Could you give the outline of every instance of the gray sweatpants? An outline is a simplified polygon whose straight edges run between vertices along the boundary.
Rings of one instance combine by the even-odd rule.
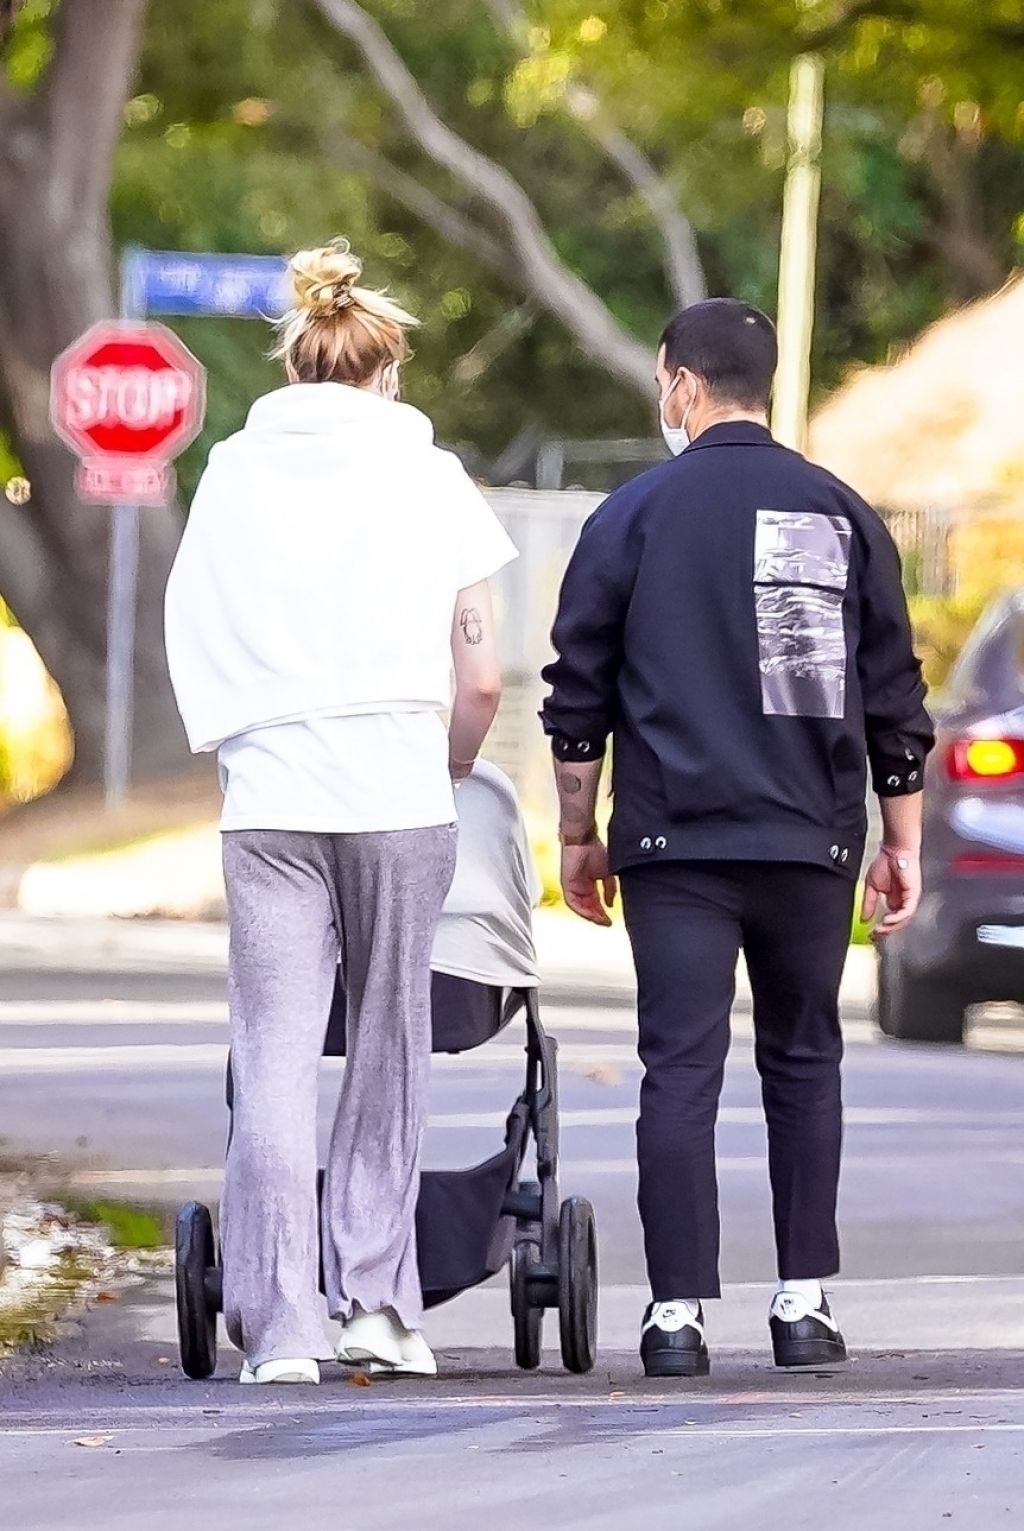
[[[270,830],[225,832],[223,850],[230,926],[229,1001],[235,1098],[220,1221],[224,1276],[224,1308],[229,1336],[254,1366],[281,1357],[329,1358],[318,1279],[321,1247],[328,1309],[332,1317],[349,1317],[354,1303],[370,1312],[393,1306],[406,1326],[417,1327],[421,1311],[414,1224],[430,1062],[430,950],[454,867],[456,830],[449,826],[409,831],[339,835]],[[348,1055],[326,1166],[320,1225],[317,1214],[317,1080],[339,953],[348,995]]]

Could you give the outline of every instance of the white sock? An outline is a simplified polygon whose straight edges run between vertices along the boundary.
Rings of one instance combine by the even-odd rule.
[[[823,1290],[820,1280],[812,1279],[780,1281],[776,1289],[778,1294],[788,1293],[800,1296],[807,1302],[812,1309],[820,1309],[823,1299]]]

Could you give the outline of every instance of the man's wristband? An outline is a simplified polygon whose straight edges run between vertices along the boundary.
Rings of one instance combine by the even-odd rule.
[[[564,848],[577,848],[586,846],[594,843],[598,837],[596,824],[592,824],[587,831],[559,831],[559,843]]]

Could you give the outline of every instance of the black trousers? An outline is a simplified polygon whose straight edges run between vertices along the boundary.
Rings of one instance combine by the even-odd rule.
[[[854,884],[830,871],[802,864],[739,862],[675,862],[626,869],[621,878],[625,915],[638,977],[639,1049],[644,1071],[638,1127],[639,1205],[653,1299],[659,1301],[720,1295],[719,1258],[720,1233],[714,1135],[730,1032],[738,952],[743,947],[753,992],[756,1064],[762,1081],[780,1279],[820,1279],[837,1273],[839,1256],[835,1216],[842,1134],[838,994],[851,925]]]

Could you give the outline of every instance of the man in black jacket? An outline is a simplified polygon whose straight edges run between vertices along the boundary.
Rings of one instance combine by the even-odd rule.
[[[721,298],[684,310],[665,329],[656,363],[662,426],[674,458],[615,492],[586,524],[566,575],[553,635],[557,658],[544,673],[552,689],[542,717],[552,741],[560,803],[564,896],[578,915],[604,925],[619,882],[639,981],[639,1051],[645,1069],[638,1126],[639,1201],[653,1301],[644,1317],[641,1350],[648,1375],[698,1376],[709,1369],[702,1300],[719,1296],[719,1228],[714,1142],[738,952],[744,950],[754,998],[755,1053],[767,1122],[779,1279],[769,1318],[776,1365],[821,1364],[845,1359],[845,1346],[820,1284],[839,1269],[835,1215],[841,1139],[839,988],[866,834],[867,768],[881,803],[884,839],[866,874],[865,918],[885,900],[880,939],[910,919],[920,897],[921,786],[932,733],[911,638],[896,549],[879,517],[845,485],[772,439],[766,411],[778,354],[774,329],[763,313]],[[594,822],[602,758],[612,735],[614,810],[607,852]]]

